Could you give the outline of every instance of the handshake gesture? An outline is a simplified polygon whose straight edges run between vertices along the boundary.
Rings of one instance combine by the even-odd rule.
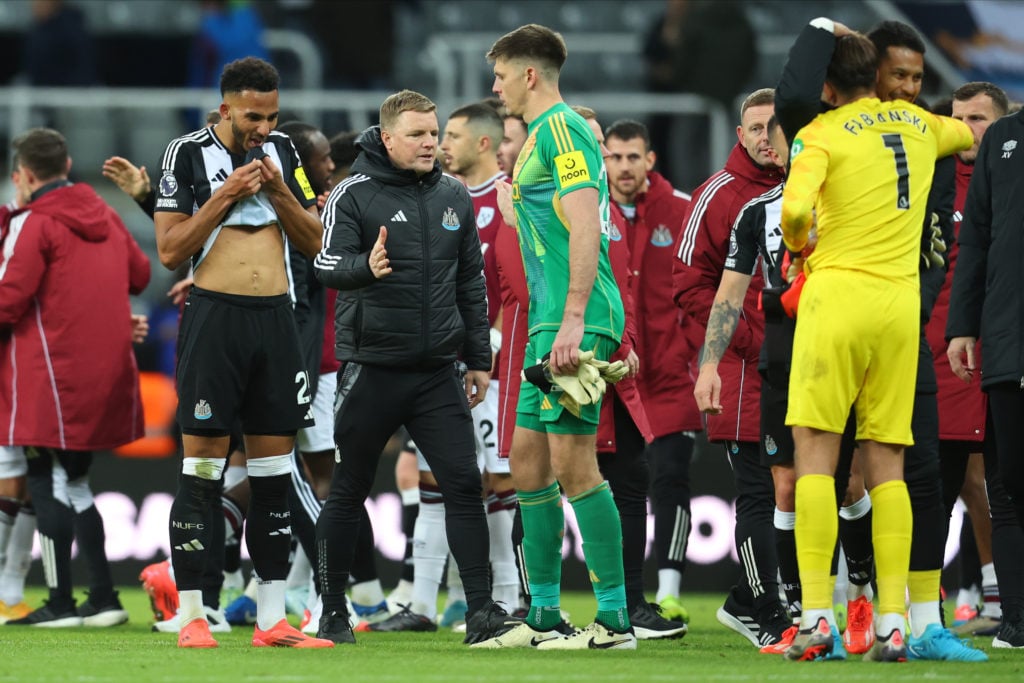
[[[595,359],[593,351],[579,351],[579,364],[574,374],[552,374],[549,365],[549,354],[545,355],[540,364],[522,370],[522,378],[538,387],[545,393],[556,391],[562,393],[557,402],[579,418],[581,406],[596,404],[606,391],[607,383],[616,383],[626,377],[629,372],[628,365],[622,361],[611,362]]]

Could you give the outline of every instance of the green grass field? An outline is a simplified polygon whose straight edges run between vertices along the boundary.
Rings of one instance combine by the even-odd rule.
[[[461,644],[461,635],[442,630],[435,634],[357,634],[359,644],[327,650],[304,651],[251,648],[251,627],[239,627],[229,634],[216,634],[221,647],[207,651],[178,651],[174,635],[151,633],[149,603],[140,589],[122,589],[121,597],[132,618],[129,624],[111,629],[35,629],[0,626],[0,681],[77,683],[81,682],[122,681],[136,683],[236,683],[240,681],[328,682],[492,682],[528,683],[546,681],[590,683],[601,681],[843,681],[961,681],[980,676],[988,683],[1024,679],[1024,651],[991,650],[990,639],[976,639],[993,660],[986,664],[909,663],[902,665],[869,664],[852,657],[848,662],[790,663],[777,656],[762,655],[741,638],[719,625],[713,616],[724,596],[706,594],[683,596],[691,615],[690,633],[682,640],[641,642],[636,652],[606,651],[567,653],[528,651],[476,651]],[[570,594],[563,605],[580,625],[592,619],[595,604],[591,595]],[[44,594],[39,589],[30,591],[30,604],[37,604]]]

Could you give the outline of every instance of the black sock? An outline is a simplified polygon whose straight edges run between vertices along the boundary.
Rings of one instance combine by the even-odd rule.
[[[169,532],[171,556],[178,591],[202,589],[202,578],[212,543],[214,524],[223,524],[222,517],[216,519],[212,512],[215,506],[215,500],[220,497],[221,485],[220,480],[210,480],[186,474],[180,474],[178,492],[170,509]]]
[[[233,573],[239,570],[241,561],[240,556],[241,541],[244,525],[245,514],[239,504],[229,494],[224,494],[221,498],[221,502],[225,524],[230,525],[232,532],[225,542],[225,550],[224,571]],[[225,536],[227,537],[227,527],[225,527]]]
[[[512,531],[512,540],[516,564],[519,577],[521,600],[522,605],[529,610],[531,604],[531,599],[524,560],[523,549],[523,543],[524,533],[521,509],[517,501],[515,508]]]
[[[71,572],[71,548],[74,536],[73,525],[74,513],[72,509],[53,497],[52,462],[50,452],[42,451],[38,456],[29,459],[28,488],[35,507],[45,577],[49,592],[49,602],[54,609],[60,612],[74,608],[73,588]]]
[[[113,599],[113,583],[109,563],[105,551],[105,532],[102,518],[94,504],[84,511],[75,513],[73,522],[74,532],[81,555],[87,563],[90,580],[90,600],[95,604],[105,604]]]
[[[975,537],[969,515],[965,512],[963,519],[960,536],[960,551],[958,556],[960,567],[960,588],[969,588],[973,585],[981,589],[981,565]]]
[[[793,529],[780,529],[776,527],[775,532],[777,553],[782,587],[789,604],[789,613],[794,619],[798,619],[802,613],[802,591],[796,554],[795,533]]]
[[[285,580],[289,571],[288,560],[291,539],[291,515],[288,503],[289,475],[255,476],[249,475],[251,494],[245,533],[247,546],[257,575],[264,581]]]
[[[220,592],[223,586],[227,551],[225,543],[226,527],[221,521],[224,517],[221,496],[215,496],[212,502],[211,514],[213,519],[210,534],[210,551],[202,577],[202,596],[203,604],[216,610],[220,608]],[[238,549],[240,555],[240,545]]]
[[[840,516],[838,528],[839,536],[845,556],[850,583],[859,586],[864,586],[871,582],[874,576],[873,546],[872,537],[872,512],[870,511],[859,519],[849,520]]]

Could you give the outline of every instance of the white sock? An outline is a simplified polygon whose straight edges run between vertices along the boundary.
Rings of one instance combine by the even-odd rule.
[[[247,467],[244,465],[229,465],[226,469],[224,475],[224,490],[228,490],[247,477]]]
[[[310,562],[300,544],[295,548],[292,564],[286,582],[287,589],[304,587],[308,585],[312,571]]]
[[[847,601],[851,602],[861,597],[865,597],[869,602],[872,601],[874,596],[873,589],[870,583],[859,585],[849,582],[846,588]]]
[[[7,545],[6,560],[0,574],[0,599],[9,605],[15,605],[21,603],[24,599],[24,590],[26,577],[31,567],[33,542],[36,529],[36,515],[23,507],[15,519]]]
[[[518,572],[516,567],[514,550],[511,539],[514,516],[514,510],[500,509],[487,514],[490,543],[490,559],[492,574],[492,599],[496,602],[504,604],[509,611],[514,610],[519,605],[519,595]]]
[[[206,619],[205,613],[202,602],[202,590],[178,590],[179,602],[178,614],[180,621],[180,626],[184,626],[197,619]]]
[[[245,595],[258,603],[258,583],[259,579],[255,571],[253,571],[250,579],[244,591]]]
[[[839,550],[838,567],[833,593],[833,605],[842,605],[847,602],[848,588],[850,586],[848,570],[845,558],[845,554],[840,546]]]
[[[969,606],[974,609],[976,609],[980,600],[980,592],[976,584],[973,584],[969,587],[958,589],[956,607]]]
[[[921,637],[929,625],[937,623],[941,623],[941,619],[939,601],[932,601],[916,603],[912,602],[910,605],[910,623],[913,636],[917,638]]]
[[[813,610],[804,609],[801,616],[800,629],[805,630],[813,628],[820,618],[825,618],[830,625],[834,625],[834,612],[830,609],[811,609]]]
[[[286,617],[285,604],[286,582],[281,580],[273,580],[269,581],[258,581],[257,586],[257,627],[261,630],[269,630]]]
[[[656,595],[656,602],[660,603],[665,597],[674,597],[678,598],[680,592],[681,582],[681,572],[675,569],[658,569],[658,587]]]
[[[385,597],[379,579],[375,579],[353,584],[351,588],[351,598],[353,603],[366,606],[376,606],[385,600]]]
[[[996,574],[993,563],[989,563],[981,566],[982,586],[982,607],[980,613],[981,616],[997,619],[1001,619],[1002,615],[1001,604]]]
[[[435,621],[437,614],[437,602],[439,589],[444,573],[445,562],[449,553],[445,527],[445,507],[443,503],[421,504],[415,525],[413,546],[414,578],[411,610]]]
[[[445,583],[447,587],[446,607],[457,601],[465,602],[465,592],[460,573],[457,563],[453,555],[449,552]]]
[[[876,615],[875,622],[876,635],[886,637],[894,630],[898,630],[905,635],[906,625],[906,621],[904,615],[900,613],[888,613]]]
[[[400,579],[397,585],[388,595],[389,602],[396,603],[405,604],[410,602],[413,588],[413,583],[408,580]],[[392,607],[389,604],[389,609]]]
[[[244,577],[240,568],[232,572],[224,571],[224,578],[223,589],[232,589],[243,590],[245,586]]]

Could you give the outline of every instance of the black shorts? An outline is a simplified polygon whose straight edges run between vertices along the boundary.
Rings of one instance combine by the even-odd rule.
[[[760,461],[762,465],[770,467],[776,465],[792,465],[794,461],[794,445],[791,428],[785,425],[785,421],[788,404],[788,390],[777,388],[763,378],[760,398],[761,426]]]
[[[214,292],[193,287],[186,302],[178,337],[177,354],[178,421],[184,434],[207,436],[228,436],[240,421],[244,435],[294,434],[299,429],[314,425],[309,379],[299,348],[299,340],[290,298],[285,294],[267,297],[244,296]]]

